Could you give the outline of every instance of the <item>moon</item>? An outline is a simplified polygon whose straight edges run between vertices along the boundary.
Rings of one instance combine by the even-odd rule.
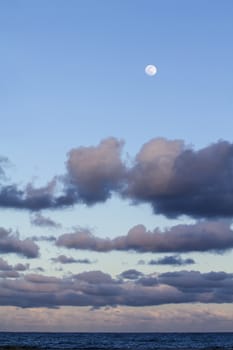
[[[145,73],[150,76],[154,76],[157,72],[157,67],[154,65],[150,65],[152,64],[148,65],[145,67]]]

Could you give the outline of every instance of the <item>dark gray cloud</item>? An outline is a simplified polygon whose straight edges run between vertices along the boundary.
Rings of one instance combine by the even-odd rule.
[[[76,259],[72,257],[68,257],[65,255],[59,255],[58,257],[50,259],[54,262],[60,263],[63,264],[69,264],[73,263],[84,264],[90,264],[94,263],[90,260],[86,258],[82,259]]]
[[[69,248],[89,250],[103,252],[107,252],[113,250],[122,250],[120,251],[134,250],[138,252],[156,252],[160,253],[165,252],[190,252],[197,251],[201,252],[210,251],[224,251],[233,248],[233,232],[230,226],[230,223],[225,221],[202,221],[194,224],[186,225],[177,225],[163,231],[159,230],[158,228],[153,231],[147,231],[143,225],[137,225],[130,230],[126,236],[120,236],[113,239],[108,239],[99,238],[91,234],[91,232],[87,230],[80,230],[76,232],[63,234],[57,239],[56,244],[59,246],[63,246]]]
[[[56,244],[59,246],[63,246],[69,248],[100,251],[109,251],[113,249],[112,246],[112,241],[109,239],[102,239],[94,236],[89,230],[85,229],[81,229],[73,233],[67,233],[62,235],[57,239]]]
[[[50,236],[43,235],[41,236],[33,236],[30,238],[34,241],[44,241],[51,242],[56,241],[56,237],[54,236],[48,235]]]
[[[201,273],[197,271],[182,271],[169,273],[144,275],[140,274],[137,279],[114,279],[109,275],[100,271],[90,271],[62,278],[33,274],[12,278],[0,278],[0,305],[26,307],[43,307],[78,306],[89,306],[93,308],[121,305],[130,306],[148,306],[175,303],[192,303],[196,302],[203,303],[233,303],[233,297],[232,293],[233,283],[233,274],[219,272]]]
[[[0,228],[0,253],[6,254],[7,253],[14,253],[25,256],[25,257],[30,258],[35,258],[39,256],[39,247],[30,239],[28,239],[20,240],[17,233],[14,233],[10,230],[5,230],[4,228]]]
[[[170,255],[172,256],[167,256],[157,259],[153,259],[148,262],[149,265],[172,265],[179,266],[191,264],[195,264],[195,262],[193,259],[189,258],[183,259],[181,256],[177,255]]]
[[[144,276],[137,280],[137,283],[143,285],[141,286],[150,287],[157,286],[159,285],[159,281],[156,275],[154,274],[155,275],[151,274],[153,275]]]
[[[142,276],[143,274],[140,272],[134,269],[130,269],[128,270],[127,270],[123,272],[119,275],[119,277],[124,279],[135,280]]]
[[[31,211],[38,211],[44,209],[52,209],[61,208],[73,205],[77,202],[76,193],[75,191],[71,189],[65,188],[64,183],[62,177],[54,177],[45,187],[36,188],[30,183],[26,185],[26,187],[21,189],[17,184],[12,184],[4,185],[0,184],[0,207],[18,209],[27,209]],[[60,187],[63,186],[62,191],[58,192],[58,187]]]
[[[36,213],[30,217],[30,221],[32,225],[38,226],[41,227],[56,228],[60,228],[61,226],[62,225],[58,223],[51,219],[51,218],[43,216],[41,213]]]
[[[202,273],[198,271],[182,271],[178,272],[170,272],[161,274],[159,277],[160,282],[174,287],[183,292],[187,293],[204,293],[208,299],[208,293],[214,293],[215,299],[219,301],[216,302],[221,302],[221,298],[225,295],[225,301],[229,298],[228,294],[230,293],[230,289],[233,290],[233,273],[218,272]],[[232,295],[229,297],[232,298]]]
[[[0,257],[0,271],[23,271],[28,270],[30,265],[29,264],[25,264],[19,263],[15,265],[14,266],[9,264],[7,261]]]
[[[13,266],[14,265],[11,265],[5,260],[0,257],[0,278],[16,278],[20,276],[19,271],[25,271],[29,269],[29,264],[23,264],[19,263]]]
[[[83,272],[72,276],[72,278],[74,278],[77,280],[79,280],[87,282],[91,284],[114,284],[118,282],[112,278],[111,275],[97,270],[98,271],[93,271]]]
[[[220,141],[216,143],[197,151],[184,146],[183,141],[171,141],[164,139],[153,139],[142,147],[136,157],[134,166],[129,170],[128,175],[127,187],[125,191],[125,196],[130,197],[135,201],[141,201],[150,203],[156,213],[160,213],[170,217],[174,217],[185,214],[195,217],[223,217],[232,216],[233,212],[233,144],[225,141]]]
[[[0,206],[3,207],[8,208],[21,209],[38,210],[46,208],[51,208],[56,206],[56,202],[52,194],[48,192],[47,194],[44,189],[40,189],[34,190],[30,189],[30,191],[24,189],[20,190],[15,184],[9,185],[0,187]]]

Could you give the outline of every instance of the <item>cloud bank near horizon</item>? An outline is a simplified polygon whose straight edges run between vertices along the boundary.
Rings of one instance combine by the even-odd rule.
[[[123,272],[119,278],[113,278],[108,274],[98,271],[83,272],[69,277],[60,278],[35,274],[29,274],[13,279],[0,279],[0,305],[9,306],[16,306],[24,308],[41,307],[51,308],[65,306],[87,306],[93,308],[123,306],[129,306],[140,307],[158,305],[188,303],[233,303],[233,297],[232,293],[233,283],[233,274],[222,272],[215,272],[203,273],[196,271],[181,271],[146,275],[136,270]]]
[[[189,146],[186,146],[182,140],[169,140],[162,138],[155,138],[144,144],[130,163],[123,160],[123,142],[113,137],[101,141],[98,146],[80,147],[73,149],[68,152],[66,164],[66,173],[55,177],[46,186],[35,189],[31,183],[27,184],[25,188],[21,189],[15,184],[6,184],[2,181],[0,188],[0,206],[15,209],[27,209],[33,211],[61,208],[78,204],[93,205],[108,200],[114,192],[123,198],[131,200],[135,205],[142,202],[150,204],[155,212],[170,217],[176,217],[185,214],[195,218],[231,217],[233,213],[233,144],[226,141],[220,141],[196,151]],[[0,174],[4,174],[4,162],[1,162]]]

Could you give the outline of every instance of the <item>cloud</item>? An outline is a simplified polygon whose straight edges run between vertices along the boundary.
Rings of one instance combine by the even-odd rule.
[[[128,172],[127,186],[125,192],[125,197],[130,197],[136,202],[147,202],[151,204],[155,212],[171,217],[176,217],[180,215],[185,214],[195,217],[228,217],[233,215],[233,144],[225,141],[220,141],[216,143],[197,151],[189,147],[185,147],[183,141],[171,141],[164,139],[153,139],[144,145],[136,156],[134,166]]]
[[[76,259],[72,257],[68,257],[65,255],[59,255],[58,257],[50,259],[52,260],[52,261],[63,264],[77,263],[80,264],[92,264],[92,261],[86,258],[82,259]]]
[[[71,188],[66,188],[63,177],[61,176],[56,176],[43,187],[36,188],[32,183],[28,183],[24,188],[20,188],[17,184],[10,184],[4,185],[0,184],[0,207],[16,209],[26,209],[32,211],[39,211],[43,209],[61,209],[68,206],[71,206],[77,203],[76,192]]]
[[[19,263],[15,265],[14,268],[16,271],[25,271],[29,269],[30,265],[29,264],[25,264]]]
[[[60,228],[61,226],[61,224],[55,222],[55,221],[48,217],[43,216],[41,213],[35,213],[34,215],[30,217],[30,220],[31,224],[36,226],[43,227],[56,228]]]
[[[33,189],[31,184],[28,185],[26,189],[19,189],[16,184],[13,184],[0,187],[0,207],[19,209],[40,210],[46,208],[52,208],[57,206],[57,202],[52,193],[49,185],[45,187],[37,189]]]
[[[49,332],[89,332],[91,323],[93,332],[151,332],[147,339],[155,339],[154,332],[161,332],[209,332],[232,331],[233,309],[227,304],[178,304],[174,305],[149,306],[141,308],[137,308],[126,306],[120,306],[112,308],[107,307],[103,308],[96,308],[89,311],[88,307],[75,307],[70,306],[59,308],[39,308],[25,309],[17,307],[2,306],[1,310],[0,327],[2,331],[26,332],[30,331],[35,332],[44,332],[45,330]],[[214,333],[208,338],[210,347],[215,348],[218,340]]]
[[[32,183],[28,183],[22,190],[16,184],[0,185],[0,206],[3,207],[19,209],[27,209],[33,211],[38,211],[44,209],[51,209],[62,208],[67,206],[71,206],[77,203],[83,203],[90,205],[105,201],[110,198],[113,191],[118,191],[121,185],[125,171],[125,167],[121,159],[121,153],[123,142],[112,137],[101,141],[99,145],[88,147],[81,147],[70,150],[66,163],[67,171],[65,175],[56,176],[43,187],[35,188]]]
[[[104,239],[96,237],[88,230],[86,229],[81,229],[73,233],[67,233],[62,235],[57,239],[56,244],[58,246],[63,246],[69,248],[82,249],[87,250],[102,251],[104,252],[112,250],[112,244],[110,239]]]
[[[96,237],[89,230],[80,230],[76,232],[63,234],[56,241],[57,246],[62,246],[68,248],[98,251],[101,252],[106,252],[114,250],[126,251],[131,250],[143,253],[146,252],[155,252],[159,253],[172,252],[189,252],[200,251],[198,252],[213,251],[221,252],[233,248],[233,232],[230,226],[230,223],[225,221],[201,221],[194,224],[186,225],[177,225],[163,231],[162,231],[157,228],[153,231],[147,231],[144,225],[139,225],[135,226],[124,236],[120,236],[113,239],[105,238],[105,239]]]
[[[111,195],[112,191],[116,191],[119,189],[125,170],[125,168],[120,157],[123,143],[115,138],[109,138],[100,142],[99,146],[93,147],[81,147],[71,150],[68,155],[67,166],[68,173],[66,179],[68,187],[72,186],[73,190],[77,191],[77,200],[85,203],[89,205],[106,201]]]
[[[115,280],[110,276],[112,275],[105,273],[101,271],[89,271],[87,272],[83,272],[72,276],[72,278],[74,278],[77,280],[79,280],[87,282],[91,284],[114,284],[119,282]]]
[[[29,264],[23,264],[19,263],[14,266],[10,265],[9,265],[7,261],[1,258],[0,259],[0,278],[16,278],[20,276],[19,272],[17,271],[24,271],[29,269]]]
[[[32,240],[27,238],[28,239],[20,240],[18,237],[16,233],[15,234],[10,230],[5,230],[4,228],[0,228],[0,253],[6,254],[7,253],[13,253],[17,254],[22,255],[28,258],[35,258],[39,256],[39,248]]]
[[[153,259],[148,262],[149,265],[170,265],[179,266],[191,264],[195,264],[195,262],[193,259],[189,258],[184,259],[182,258],[178,255],[172,255],[170,256],[166,256],[162,258],[156,259],[158,260]]]
[[[131,270],[127,270],[123,272],[119,275],[119,277],[124,279],[135,280],[139,278],[139,277],[143,275],[142,273],[134,269],[129,269]]]
[[[23,271],[28,270],[30,265],[29,264],[25,264],[19,263],[14,266],[8,264],[8,262],[0,257],[0,271],[14,271],[12,270],[19,271]]]
[[[8,270],[10,271],[6,271],[0,272],[0,278],[16,278],[20,276],[21,275],[17,272],[19,271],[12,270]]]
[[[63,306],[88,306],[94,308],[119,305],[124,306],[138,306],[136,307],[170,304],[197,303],[233,303],[233,297],[232,293],[233,283],[233,274],[222,272],[216,272],[202,273],[198,271],[183,271],[159,274],[150,274],[148,275],[138,274],[138,278],[122,280],[122,278],[114,279],[109,275],[100,271],[90,271],[67,277],[60,278],[35,274],[31,274],[14,278],[0,278],[0,305],[26,307],[51,307],[51,308]]]
[[[127,196],[132,197],[137,200],[144,200],[150,202],[152,198],[161,196],[167,190],[167,186],[171,180],[175,163],[178,156],[180,155],[184,148],[184,143],[181,141],[171,141],[161,138],[153,139],[144,145],[136,156],[135,161],[132,168],[128,170]]]
[[[9,271],[13,269],[13,268],[12,266],[8,264],[8,262],[1,258],[0,259],[0,271]]]
[[[46,241],[51,242],[56,241],[56,237],[54,236],[48,235],[50,236],[41,235],[43,236],[33,236],[30,238],[34,241]]]
[[[16,184],[0,185],[0,206],[9,208],[26,209],[33,211],[61,208],[81,203],[88,205],[93,205],[108,200],[114,192],[126,199],[130,199],[135,205],[142,202],[150,204],[155,212],[170,217],[177,217],[184,214],[197,218],[233,217],[233,144],[226,141],[220,141],[196,151],[190,146],[186,146],[182,140],[169,140],[162,138],[155,138],[144,144],[130,164],[126,164],[122,157],[123,142],[113,137],[101,141],[97,146],[80,147],[70,150],[67,157],[65,174],[56,176],[43,187],[36,188],[30,183],[21,189]],[[0,164],[0,173],[4,172],[3,165]]]
[[[9,166],[9,161],[7,157],[0,156],[0,179],[5,179],[5,173],[4,166],[5,168],[8,164]]]
[[[181,271],[179,272],[171,272],[160,274],[159,278],[161,282],[174,287],[187,294],[192,294],[203,293],[203,302],[205,302],[205,298],[208,300],[209,297],[214,295],[215,302],[221,302],[222,298],[227,302],[232,299],[232,295],[229,295],[230,291],[233,287],[233,273],[217,272],[202,273],[198,271]]]

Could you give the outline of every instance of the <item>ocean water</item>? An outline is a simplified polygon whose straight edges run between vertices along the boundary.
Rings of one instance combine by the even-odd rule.
[[[114,349],[123,350],[125,349],[132,350],[173,349],[229,349],[227,350],[233,349],[233,333],[12,333],[4,332],[0,334],[0,349],[7,347],[32,347],[43,349],[82,349],[99,350]]]

